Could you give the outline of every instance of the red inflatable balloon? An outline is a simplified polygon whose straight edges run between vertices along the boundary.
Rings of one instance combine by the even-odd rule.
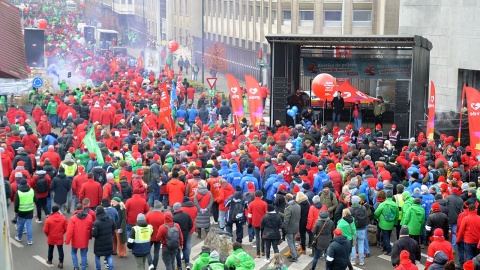
[[[80,3],[80,7],[83,8],[84,7],[84,3],[82,3],[84,2]]]
[[[37,22],[37,24],[38,28],[42,29],[46,29],[47,28],[47,24],[46,20],[42,19],[39,19]]]
[[[175,41],[170,41],[168,44],[168,48],[171,52],[175,52],[178,48],[178,43]]]
[[[28,13],[30,11],[28,7],[26,7],[22,10],[26,13]]]
[[[312,90],[313,92],[318,98],[323,99],[333,96],[335,92],[337,87],[335,78],[331,75],[329,74],[324,73],[317,75],[314,79],[312,83]]]

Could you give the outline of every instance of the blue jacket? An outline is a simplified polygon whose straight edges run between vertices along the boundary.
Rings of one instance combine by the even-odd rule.
[[[423,179],[423,176],[421,175],[419,167],[416,165],[412,164],[410,168],[407,169],[407,174],[409,179],[410,178],[412,173],[415,172],[417,172],[419,176],[420,179]]]
[[[177,112],[176,110],[175,116],[177,119],[182,118],[185,120],[187,120],[187,115],[188,117],[187,111],[184,109],[183,108],[179,109]]]
[[[44,140],[47,141],[48,141],[48,145],[53,145],[56,140],[57,142],[57,138],[56,138],[53,136],[49,134],[49,135],[46,136]]]
[[[271,174],[267,179],[265,185],[264,184],[264,189],[266,192],[266,200],[273,201],[274,201],[274,196],[276,193],[278,191],[273,189],[273,185],[277,180],[277,175],[273,174]]]
[[[241,186],[243,190],[243,194],[247,193],[248,191],[248,185],[247,185],[249,182],[254,183],[255,187],[255,191],[259,190],[260,189],[258,184],[258,180],[252,175],[254,174],[245,174],[247,175],[242,178],[240,185]]]
[[[231,171],[230,170],[228,167],[228,164],[226,160],[223,160],[221,163],[221,167],[218,171],[219,176],[220,176],[226,180],[228,179],[228,176]]]
[[[113,207],[105,207],[104,209],[107,215],[111,217],[114,222],[117,223],[119,222],[119,218],[118,211]]]
[[[420,182],[414,181],[416,182],[411,183],[405,190],[405,191],[409,191],[411,195],[412,194],[413,194],[414,189],[417,188],[421,189],[422,183]]]
[[[233,165],[232,163],[231,170],[232,172],[228,174],[227,182],[231,184],[234,189],[237,186],[235,185],[240,185],[243,176],[242,175],[238,170],[238,166],[235,162]]]
[[[435,202],[434,195],[429,193],[425,195],[422,195],[421,204],[422,208],[424,208],[425,212],[425,219],[427,219],[430,213],[431,207],[431,205]]]
[[[279,180],[277,176],[277,181],[272,185],[272,189],[274,193],[272,194],[275,195],[278,191],[278,189],[281,184],[285,184],[287,187],[288,192],[290,192],[290,185],[283,179],[283,175],[281,179],[280,178]]]
[[[195,122],[196,117],[198,116],[198,112],[195,108],[191,108],[188,112],[188,121],[191,122]]]
[[[318,194],[323,188],[323,184],[329,181],[330,181],[330,177],[326,174],[324,170],[323,170],[318,173],[317,174],[314,180],[314,185],[313,183],[312,191],[316,194]]]

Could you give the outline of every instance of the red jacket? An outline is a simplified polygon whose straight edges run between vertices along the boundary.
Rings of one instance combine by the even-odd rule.
[[[40,163],[43,164],[45,159],[48,158],[49,158],[51,164],[57,171],[60,165],[61,161],[60,157],[58,153],[56,153],[54,149],[48,149],[47,152],[43,153],[40,159]]]
[[[31,179],[29,182],[29,186],[34,189],[36,194],[37,198],[45,198],[49,195],[50,191],[48,190],[47,192],[39,193],[36,190],[36,185],[37,181],[40,176],[36,176],[32,178]],[[47,186],[50,187],[51,185],[51,179],[49,175],[47,174],[44,175],[47,181]],[[61,244],[56,244],[59,245]]]
[[[28,171],[23,169],[24,170],[20,170],[16,169],[17,170],[13,170],[10,175],[9,180],[10,183],[14,183],[15,181],[15,176],[14,176],[16,172],[19,172],[23,174],[28,182],[30,181],[31,177]]]
[[[85,172],[81,172],[74,177],[72,183],[72,190],[75,195],[75,196],[80,197],[79,194],[80,194],[81,186],[85,183],[87,182],[88,178],[86,173]]]
[[[98,107],[95,107],[91,109],[90,116],[90,120],[92,123],[99,122],[100,124],[102,110]]]
[[[261,197],[255,197],[254,201],[251,202],[248,207],[248,224],[252,224],[254,228],[255,227],[258,228],[260,227],[262,218],[267,214],[267,202],[263,201]]]
[[[162,243],[162,248],[167,248],[166,243],[168,227],[162,224],[159,228],[156,238],[157,239]],[[171,212],[167,212],[164,217],[165,223],[169,226],[173,226],[173,218]],[[180,224],[175,223],[175,225],[180,233],[179,234],[179,239],[180,247],[183,247],[183,234],[181,233],[181,229],[179,225]]]
[[[338,194],[341,194],[342,191],[343,181],[341,173],[339,172],[335,169],[332,169],[328,174],[328,175],[333,183],[333,185]]]
[[[63,245],[64,236],[67,231],[67,227],[68,223],[66,217],[61,214],[58,212],[52,214],[46,219],[44,227],[44,232],[47,237],[47,244],[52,245]]]
[[[191,218],[193,222],[193,226],[190,232],[191,233],[193,233],[194,232],[196,228],[195,222],[196,216],[197,218],[198,211],[195,205],[190,201],[188,201],[182,205],[182,211],[188,214]]]
[[[72,248],[83,249],[88,247],[89,240],[92,238],[91,233],[93,225],[93,221],[92,216],[82,210],[76,210],[70,219],[68,224],[66,237],[65,242],[66,245],[72,244]]]
[[[113,116],[111,112],[107,110],[105,110],[101,112],[100,123],[100,124],[105,125],[110,125],[113,121]]]
[[[228,198],[235,192],[234,189],[230,183],[225,183],[221,185],[220,194],[219,201],[218,199],[219,206],[219,210],[223,211],[227,211],[229,208],[224,206],[224,203],[227,198]]]
[[[134,194],[132,198],[128,199],[125,204],[127,217],[126,221],[127,223],[132,225],[136,225],[137,221],[137,217],[139,213],[147,214],[150,208],[146,201],[142,198],[140,194]]]
[[[326,206],[320,203],[316,203],[312,205],[311,205],[309,209],[308,217],[307,222],[306,229],[312,231],[321,211],[324,210],[328,212],[328,210]]]
[[[112,193],[112,184],[117,186],[120,192],[121,192],[121,187],[120,183],[116,182],[115,181],[114,179],[110,179],[104,186],[103,194],[103,198],[107,198],[110,202],[113,198],[111,197]]]
[[[433,237],[434,241],[428,246],[427,260],[426,262],[425,269],[428,269],[431,264],[433,264],[433,262],[434,256],[437,251],[444,251],[448,258],[448,261],[454,260],[452,248],[451,243],[447,241],[442,237]],[[458,240],[460,240],[460,237],[457,237]]]
[[[2,162],[2,166],[3,174],[4,178],[10,177],[10,175],[12,171],[12,161],[10,157],[5,153],[2,153],[0,154]]]
[[[32,135],[27,135],[23,136],[22,141],[22,142],[24,145],[25,150],[31,150],[32,153],[36,153],[39,146],[40,147],[41,145],[36,135],[30,134]]]
[[[44,135],[44,136],[49,134],[50,132],[51,134],[51,123],[47,121],[40,121],[37,127],[37,131],[40,135]]]
[[[82,202],[84,198],[88,198],[90,201],[90,203],[88,207],[95,207],[101,204],[102,198],[102,189],[101,185],[92,178],[87,180],[87,182],[82,185],[80,190],[79,197],[79,202]]]
[[[218,201],[220,197],[220,186],[219,182],[221,178],[222,177],[213,177],[209,179],[208,178],[207,182],[210,188],[210,191],[212,195],[213,199],[214,202],[218,202]]]
[[[287,162],[283,162],[285,163],[278,164],[276,167],[276,173],[279,174],[283,174],[285,180],[289,185],[292,179],[292,172],[293,174],[292,166]]]
[[[181,181],[175,178],[169,180],[166,186],[166,189],[169,196],[169,205],[173,207],[173,204],[177,202],[182,203],[183,198],[185,193],[185,184]]]
[[[73,114],[72,115],[72,119],[76,119],[76,116],[77,112],[71,107],[68,108],[63,112],[62,116],[62,120],[64,120],[65,122],[65,120],[68,116],[69,113]]]
[[[480,239],[480,216],[477,215],[477,211],[473,211],[469,211],[467,216],[463,218],[462,222],[459,228],[457,228],[457,243],[459,242],[461,238],[464,238],[464,242],[470,244],[478,244]]]
[[[153,229],[154,230],[150,241],[154,242],[158,242],[161,240],[158,238],[158,234],[159,228],[163,223],[164,225],[164,213],[163,213],[159,211],[152,211],[146,215],[146,222],[151,225],[152,225]]]
[[[34,120],[35,123],[39,123],[41,120],[41,118],[44,114],[45,113],[41,110],[43,109],[37,108],[32,111],[32,116]]]

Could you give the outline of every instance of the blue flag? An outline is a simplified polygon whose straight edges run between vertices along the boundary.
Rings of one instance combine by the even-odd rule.
[[[176,86],[176,82],[172,82],[171,87],[171,98],[170,103],[172,111],[172,116],[176,115],[175,114],[175,102],[177,99]]]

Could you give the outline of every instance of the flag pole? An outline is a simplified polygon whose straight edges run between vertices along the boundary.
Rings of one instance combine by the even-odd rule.
[[[459,124],[458,139],[459,144],[461,140],[461,129],[463,110],[464,103],[465,91],[465,84],[463,87],[461,103],[460,112],[460,120]]]

